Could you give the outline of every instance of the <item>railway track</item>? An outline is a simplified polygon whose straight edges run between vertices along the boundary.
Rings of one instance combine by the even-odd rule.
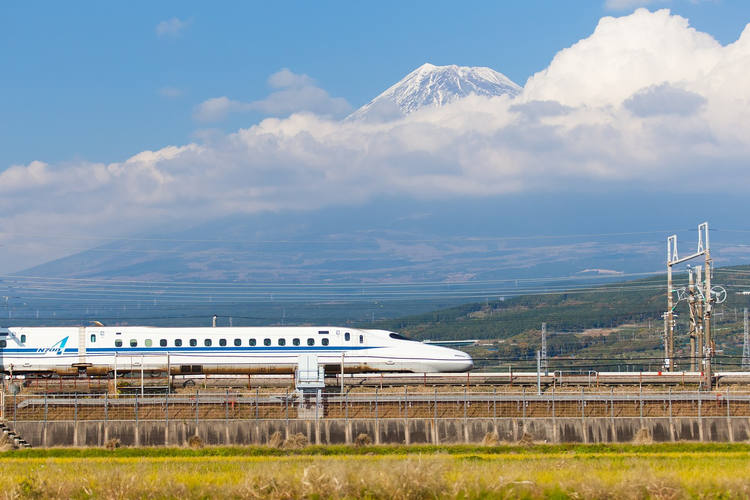
[[[631,388],[636,387],[648,390],[671,387],[679,390],[700,388],[703,376],[698,372],[558,372],[551,372],[547,375],[530,372],[507,372],[428,373],[392,373],[344,374],[343,386],[346,390],[399,388],[403,387],[422,388],[443,387],[495,387],[505,390],[524,387],[536,389],[537,383],[543,390],[582,387],[590,388],[601,387]],[[135,393],[156,393],[218,389],[264,389],[285,388],[294,389],[294,375],[204,375],[172,376],[170,381],[164,374],[147,374],[141,379],[137,373],[119,377],[116,388],[111,378],[99,377],[16,378],[3,380],[6,393]],[[750,372],[721,372],[714,375],[714,385],[719,388],[729,386],[750,388]],[[342,375],[332,375],[325,378],[327,391],[342,387]]]
[[[407,390],[400,394],[375,392],[347,394],[322,394],[320,398],[303,396],[290,392],[270,394],[226,391],[222,393],[173,394],[138,396],[92,395],[18,395],[4,398],[2,410],[5,421],[96,421],[183,420],[187,421],[319,418],[375,419],[382,418],[468,418],[661,417],[698,417],[705,416],[750,417],[750,393],[720,392],[666,392],[656,393],[548,392],[543,394],[488,392],[440,392],[436,389],[432,392],[411,393]]]

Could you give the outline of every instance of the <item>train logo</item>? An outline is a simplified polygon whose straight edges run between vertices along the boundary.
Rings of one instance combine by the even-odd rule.
[[[58,355],[62,354],[69,337],[67,336],[62,339],[56,343],[49,347],[45,348],[38,348],[36,352],[44,354],[52,353],[56,353]]]

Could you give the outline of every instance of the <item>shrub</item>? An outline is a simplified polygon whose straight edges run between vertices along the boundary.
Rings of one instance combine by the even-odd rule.
[[[283,442],[282,448],[287,449],[299,449],[303,448],[308,445],[308,440],[306,436],[302,433],[298,433],[291,436]]]
[[[634,444],[653,444],[653,437],[649,429],[644,427],[641,427],[634,436],[633,441]]]
[[[497,432],[493,431],[491,432],[487,432],[484,437],[482,441],[482,446],[497,446],[499,443],[499,437]]]
[[[518,442],[519,445],[524,446],[531,446],[535,443],[533,443],[533,439],[531,435],[525,431],[524,431],[521,437]]]
[[[203,448],[204,444],[202,439],[198,436],[196,435],[192,435],[188,440],[188,446],[194,449],[198,449]]]
[[[269,438],[268,443],[269,446],[275,448],[281,448],[284,442],[282,434],[280,431],[275,431],[277,432],[272,433]]]
[[[354,442],[354,446],[359,447],[368,446],[372,444],[372,441],[369,435],[365,433],[361,433],[355,438]]]
[[[121,446],[121,442],[118,438],[114,438],[108,440],[105,445],[106,449],[111,450],[117,449]]]
[[[6,434],[2,433],[0,436],[0,452],[10,451],[16,448],[14,441]]]

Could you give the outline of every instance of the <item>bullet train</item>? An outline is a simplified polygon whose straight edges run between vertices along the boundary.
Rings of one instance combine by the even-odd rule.
[[[0,370],[6,374],[69,375],[79,374],[104,375],[117,371],[167,371],[171,374],[273,374],[294,373],[301,359],[314,356],[319,365],[330,371],[340,371],[343,363],[344,372],[465,372],[473,367],[473,360],[468,354],[449,348],[424,344],[391,331],[358,329],[334,326],[278,327],[214,327],[182,328],[89,326],[85,327],[18,327],[0,328]]]

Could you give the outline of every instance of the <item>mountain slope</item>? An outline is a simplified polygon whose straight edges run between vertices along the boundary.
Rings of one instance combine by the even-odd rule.
[[[164,229],[107,243],[95,248],[22,271],[20,275],[45,277],[177,281],[277,283],[387,283],[464,282],[479,281],[478,288],[486,289],[480,281],[569,276],[592,277],[588,269],[607,269],[627,273],[662,268],[662,234],[590,238],[585,236],[559,239],[532,235],[545,235],[546,224],[554,225],[559,234],[573,234],[579,225],[586,224],[594,232],[604,232],[607,226],[592,225],[574,206],[560,205],[558,199],[523,195],[492,199],[468,200],[464,199],[417,202],[395,198],[384,198],[343,210],[337,206],[317,210],[271,214],[240,215],[212,220],[181,230]],[[594,197],[585,203],[598,206],[612,199]],[[493,287],[490,296],[507,295],[504,287]],[[522,292],[524,287],[511,284],[513,295]]]
[[[532,370],[536,369],[535,354],[541,343],[540,325],[546,322],[551,370],[645,370],[659,369],[663,358],[663,312],[666,306],[665,288],[666,275],[657,276],[582,290],[571,289],[557,294],[529,294],[496,301],[477,302],[395,319],[375,322],[375,327],[399,332],[417,339],[447,340],[462,339],[484,339],[483,346],[467,349],[474,357],[477,368],[506,369],[512,361],[513,369]],[[742,309],[750,305],[750,296],[734,293],[748,288],[750,265],[714,268],[714,283],[729,291],[725,302],[714,304],[712,318],[713,337],[717,350],[716,366],[728,371],[740,369],[743,343]],[[676,303],[676,350],[681,369],[689,367],[689,315],[685,300]],[[676,287],[686,286],[687,277],[683,272],[675,275]]]
[[[486,67],[438,66],[426,63],[413,71],[367,104],[348,116],[346,120],[371,121],[383,121],[401,117],[425,107],[438,107],[472,94],[484,96],[496,96],[507,95],[514,97],[521,91],[521,87],[502,74]]]

